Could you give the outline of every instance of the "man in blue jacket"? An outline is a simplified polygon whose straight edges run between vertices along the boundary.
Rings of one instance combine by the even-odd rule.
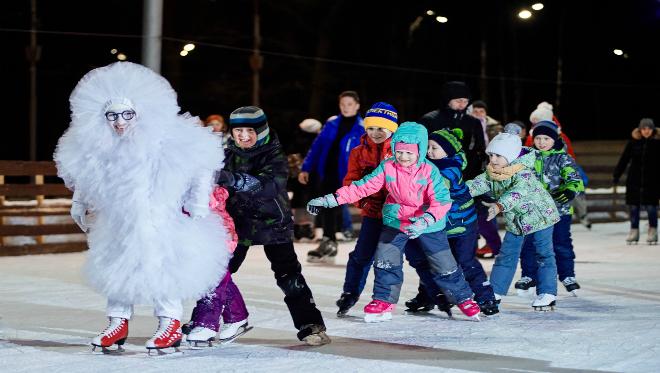
[[[319,134],[314,141],[304,160],[298,179],[300,183],[305,184],[309,182],[310,173],[316,173],[319,188],[319,192],[325,194],[332,193],[342,186],[342,182],[347,172],[350,151],[360,143],[360,138],[365,132],[363,125],[363,120],[358,113],[360,106],[359,95],[354,91],[344,91],[339,96],[339,102],[340,114],[331,118],[327,121]],[[307,262],[323,262],[329,260],[333,261],[337,253],[337,244],[335,236],[342,209],[324,209],[321,213],[323,224],[323,237],[319,247],[308,252]]]

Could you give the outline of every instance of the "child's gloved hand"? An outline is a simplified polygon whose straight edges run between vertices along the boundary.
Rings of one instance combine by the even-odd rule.
[[[319,213],[321,208],[333,208],[339,205],[336,198],[333,194],[327,194],[326,196],[320,197],[315,198],[309,201],[307,205],[307,210],[310,214],[315,215]]]
[[[435,222],[435,218],[431,214],[427,212],[422,215],[423,216],[417,217],[412,217],[409,219],[412,224],[406,228],[406,234],[412,239],[418,238],[423,232],[427,227]]]
[[[488,207],[488,212],[487,221],[489,221],[496,217],[499,213],[503,210],[501,205],[500,204],[496,202],[492,203],[483,201],[482,204],[487,207]]]
[[[571,201],[575,198],[576,194],[576,193],[570,190],[564,190],[562,191],[558,191],[551,194],[552,198],[559,203],[567,203]]]

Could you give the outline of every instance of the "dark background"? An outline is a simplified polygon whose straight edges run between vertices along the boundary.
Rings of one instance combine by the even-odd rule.
[[[530,6],[534,1],[384,1],[260,0],[263,67],[261,74],[261,105],[286,146],[292,143],[290,134],[302,119],[312,117],[322,121],[337,112],[337,93],[350,88],[360,93],[363,113],[374,101],[388,101],[398,109],[401,120],[414,120],[439,106],[439,86],[447,80],[464,80],[471,86],[473,97],[486,99],[491,117],[507,122],[518,118],[526,122],[540,100],[556,104],[555,97],[558,56],[563,60],[563,81],[560,105],[554,110],[571,139],[625,139],[643,116],[660,120],[659,94],[660,68],[658,61],[660,2],[656,0],[620,1],[546,1],[544,9],[525,22],[515,16],[521,8]],[[165,0],[162,73],[178,92],[181,108],[203,118],[212,113],[227,115],[237,107],[251,104],[252,77],[249,62],[252,47],[253,1]],[[38,159],[51,159],[54,146],[69,123],[68,96],[80,78],[91,69],[117,61],[110,51],[114,47],[127,54],[129,61],[141,62],[142,2],[133,0],[75,1],[37,1],[41,58],[38,64]],[[29,66],[24,52],[30,41],[30,0],[0,3],[0,80],[4,92],[0,159],[28,159]],[[197,43],[197,48],[184,58],[178,54],[187,40]],[[442,25],[424,13],[429,8],[450,19]],[[480,79],[482,42],[486,50],[485,79]],[[418,16],[425,16],[417,29],[410,34],[410,26]],[[628,58],[613,55],[613,48],[623,49]]]

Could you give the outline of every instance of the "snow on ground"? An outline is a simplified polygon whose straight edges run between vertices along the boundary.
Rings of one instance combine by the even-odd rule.
[[[95,355],[90,352],[89,340],[107,325],[104,315],[105,300],[83,284],[80,272],[85,253],[0,258],[0,371],[13,372],[49,371],[54,372],[130,371],[151,372],[186,371],[310,371],[349,372],[372,371],[511,372],[583,372],[593,370],[623,372],[660,372],[660,265],[659,246],[627,246],[623,243],[627,228],[627,223],[595,224],[591,232],[579,225],[573,225],[577,256],[577,277],[583,289],[578,298],[569,296],[560,285],[558,308],[553,312],[541,313],[532,311],[529,299],[517,296],[514,288],[504,300],[500,315],[472,322],[460,315],[451,320],[436,311],[423,315],[405,315],[403,302],[416,294],[417,277],[410,268],[406,268],[406,279],[397,311],[391,322],[372,324],[363,323],[361,310],[370,298],[370,285],[348,318],[336,319],[334,302],[341,292],[346,260],[352,244],[342,242],[336,265],[303,264],[303,271],[325,318],[333,344],[320,347],[308,347],[297,341],[291,320],[260,247],[253,247],[235,280],[246,298],[253,330],[230,345],[162,357],[148,357],[143,346],[155,329],[156,321],[149,305],[138,306],[131,324],[126,354],[119,356]],[[301,259],[314,245],[298,244],[296,249]],[[186,302],[185,314],[189,316],[193,303]],[[483,264],[489,272],[493,260],[483,260]]]

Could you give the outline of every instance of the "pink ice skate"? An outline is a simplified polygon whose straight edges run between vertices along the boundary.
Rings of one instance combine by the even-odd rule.
[[[392,313],[397,305],[379,300],[374,300],[364,307],[365,316],[364,318],[366,323],[387,321],[392,319]]]
[[[480,308],[478,304],[474,301],[470,299],[469,299],[459,304],[458,303],[458,308],[467,316],[472,319],[476,321],[480,321],[478,315],[480,311]]]

